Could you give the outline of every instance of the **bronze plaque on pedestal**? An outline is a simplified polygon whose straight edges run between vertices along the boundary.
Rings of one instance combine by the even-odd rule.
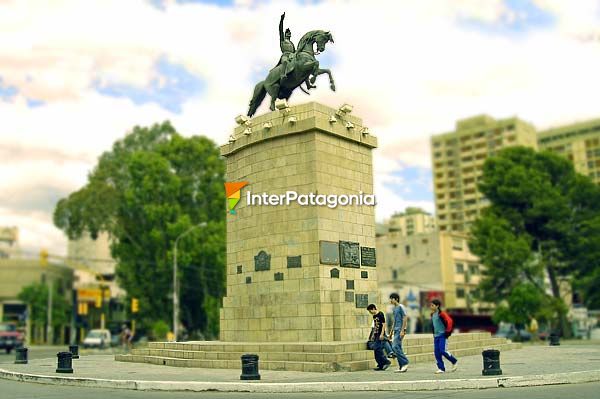
[[[337,242],[325,241],[320,241],[320,264],[339,265],[339,247]]]
[[[366,308],[368,305],[368,294],[356,294],[355,296],[356,304],[356,308]]]
[[[355,242],[343,241],[339,241],[340,263],[342,267],[360,268],[359,257],[359,243]]]
[[[288,256],[287,259],[287,268],[301,268],[301,255],[297,256]]]
[[[361,265],[364,266],[370,266],[375,267],[376,265],[376,249],[371,247],[362,247],[360,248],[361,254]]]
[[[255,271],[261,271],[270,270],[270,265],[271,255],[267,254],[264,250],[262,250],[254,257],[255,263]]]

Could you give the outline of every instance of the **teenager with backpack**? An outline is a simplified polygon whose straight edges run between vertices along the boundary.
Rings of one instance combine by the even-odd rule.
[[[431,319],[434,337],[434,354],[436,359],[438,370],[434,373],[438,374],[445,373],[445,368],[443,358],[444,357],[452,363],[452,367],[451,371],[456,371],[458,361],[452,354],[447,351],[447,339],[452,334],[453,326],[453,321],[449,315],[441,309],[441,301],[437,299],[431,300],[430,308],[432,312],[431,315]]]

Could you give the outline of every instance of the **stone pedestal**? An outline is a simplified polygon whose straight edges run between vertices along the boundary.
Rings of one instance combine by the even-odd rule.
[[[299,195],[318,194],[363,196],[373,194],[372,149],[377,146],[377,140],[364,129],[361,119],[349,113],[312,102],[264,114],[245,122],[241,118],[229,144],[221,146],[221,153],[226,159],[226,182],[248,182],[241,190],[234,214],[227,214],[227,293],[221,311],[221,342],[322,342],[367,340],[371,326],[371,318],[366,309],[368,303],[378,303],[374,206],[356,204],[336,207],[291,203],[287,205],[249,205],[248,192],[254,195],[281,195],[293,190]]]

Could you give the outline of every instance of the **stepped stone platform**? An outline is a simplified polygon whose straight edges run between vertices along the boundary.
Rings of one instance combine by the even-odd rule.
[[[365,342],[286,342],[270,343],[203,341],[193,341],[180,343],[162,342],[151,342],[145,349],[133,349],[131,354],[116,355],[115,360],[119,361],[183,367],[241,369],[241,356],[246,353],[259,354],[259,369],[314,372],[358,371],[376,367],[372,350],[367,350]],[[480,354],[484,349],[497,349],[501,351],[521,348],[521,345],[502,338],[491,337],[489,333],[465,333],[453,335],[449,341],[449,350],[458,357]],[[434,362],[432,334],[406,335],[402,346],[411,363]]]

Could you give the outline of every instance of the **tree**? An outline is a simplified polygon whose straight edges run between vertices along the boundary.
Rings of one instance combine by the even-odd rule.
[[[40,283],[35,283],[27,286],[23,287],[17,297],[26,304],[28,305],[30,311],[29,318],[33,326],[40,328],[46,325],[48,313],[48,285]],[[68,325],[70,321],[71,313],[71,305],[64,296],[60,294],[57,286],[53,284],[52,311],[52,327],[58,327]]]
[[[220,157],[218,148],[210,139],[198,136],[187,138],[180,136],[168,121],[148,127],[136,127],[123,139],[116,142],[111,150],[102,154],[97,165],[88,177],[88,182],[84,187],[58,202],[54,214],[54,223],[73,239],[88,233],[94,239],[101,230],[111,235],[111,254],[118,261],[116,273],[120,284],[131,297],[139,298],[140,309],[138,317],[147,328],[157,320],[172,320],[172,298],[173,244],[178,236],[192,226],[206,221],[207,225],[204,229],[195,229],[178,243],[181,320],[188,331],[207,331],[211,309],[207,310],[204,304],[214,300],[220,302],[225,290],[225,257],[224,164]]]
[[[481,293],[486,300],[498,303],[509,296],[516,287],[524,282],[541,294],[546,295],[545,279],[549,281],[553,305],[558,315],[563,334],[568,334],[570,330],[567,326],[565,306],[561,305],[560,280],[589,276],[597,261],[585,251],[590,251],[597,256],[599,249],[592,247],[600,238],[597,220],[600,215],[600,189],[587,178],[577,174],[567,159],[549,152],[537,152],[532,149],[523,147],[508,147],[486,161],[479,189],[491,203],[472,227],[469,245],[473,253],[479,256],[486,267],[481,284]],[[589,237],[581,237],[584,231]]]

